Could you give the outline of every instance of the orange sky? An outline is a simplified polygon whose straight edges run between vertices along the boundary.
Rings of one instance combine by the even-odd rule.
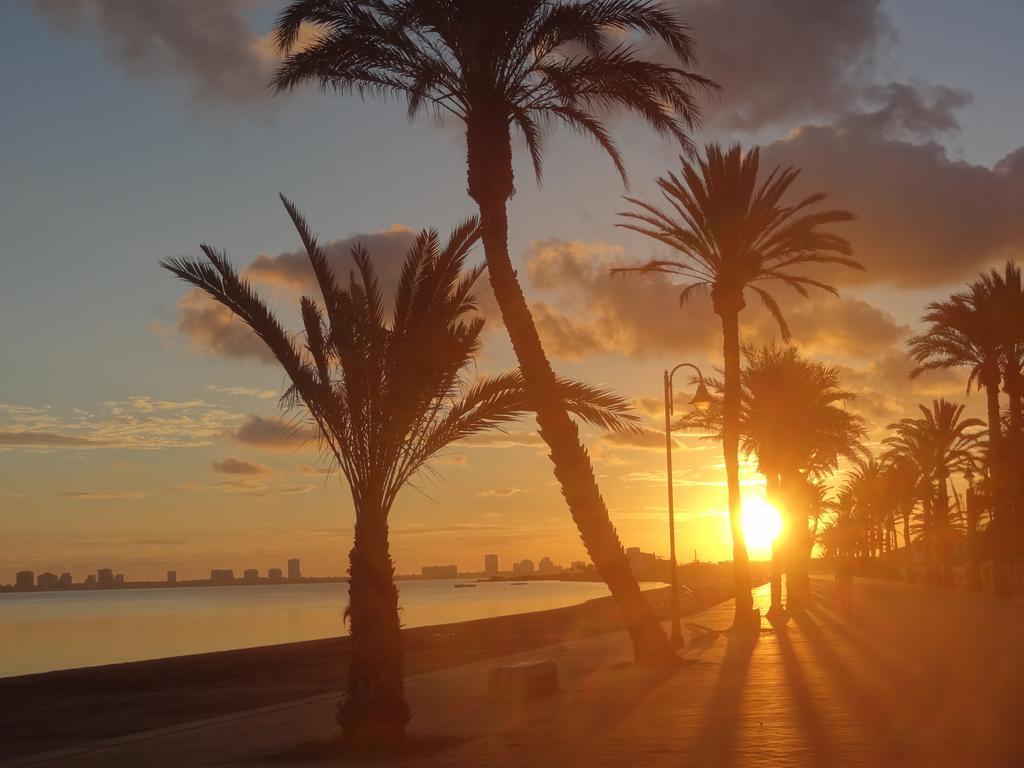
[[[315,449],[278,423],[282,376],[245,330],[156,267],[162,256],[197,253],[201,241],[223,247],[294,325],[296,297],[310,284],[277,191],[293,196],[342,269],[354,239],[366,242],[386,283],[415,231],[431,225],[446,231],[468,214],[461,137],[449,126],[407,125],[402,107],[304,93],[267,102],[265,37],[278,4],[273,1],[190,3],[173,25],[140,0],[113,25],[94,2],[67,0],[61,4],[6,3],[0,21],[11,42],[0,53],[0,83],[9,107],[0,123],[0,171],[9,182],[0,188],[0,584],[21,568],[72,572],[77,580],[105,566],[130,578],[205,576],[211,568],[283,567],[287,557],[300,557],[307,575],[343,573],[353,518],[346,488],[323,472]],[[965,376],[955,372],[910,381],[903,346],[926,302],[946,295],[987,265],[1024,254],[1024,135],[1024,61],[1014,35],[1024,21],[1019,2],[992,0],[983,19],[962,6],[917,1],[804,4],[671,2],[693,24],[702,71],[723,83],[722,99],[707,104],[702,140],[760,142],[763,165],[794,164],[804,168],[795,193],[827,191],[832,204],[854,210],[859,219],[845,230],[867,272],[819,275],[838,284],[841,297],[777,294],[803,352],[839,366],[875,432],[938,395],[964,400]],[[686,359],[710,373],[720,358],[720,329],[704,300],[677,308],[678,287],[663,279],[610,278],[608,268],[668,254],[615,226],[624,191],[606,158],[580,138],[557,133],[550,144],[543,188],[533,185],[525,157],[517,157],[517,193],[511,204],[511,252],[557,372],[615,388],[635,402],[650,431],[630,439],[583,432],[623,545],[667,553],[660,372]],[[392,519],[393,553],[400,573],[438,562],[477,570],[492,551],[506,568],[517,557],[568,562],[585,556],[531,423],[453,448],[397,500]],[[680,558],[722,559],[730,556],[720,452],[698,438],[678,436],[675,454]],[[654,177],[677,166],[677,150],[630,121],[612,120],[632,178],[631,195],[654,199]],[[495,373],[514,363],[490,298],[482,297],[489,325],[478,370]],[[742,316],[745,343],[768,341],[774,333],[769,317],[753,304]],[[212,51],[202,33],[212,25],[235,33]],[[758,477],[746,470],[746,491],[757,494]],[[981,415],[976,394],[968,410]]]

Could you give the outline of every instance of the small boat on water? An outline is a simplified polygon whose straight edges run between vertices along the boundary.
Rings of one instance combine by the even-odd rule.
[[[478,585],[474,583],[459,583],[454,585],[452,585],[456,588],[464,588],[475,587]]]
[[[519,582],[510,582],[510,585],[513,586],[527,585],[528,582],[521,581]]]

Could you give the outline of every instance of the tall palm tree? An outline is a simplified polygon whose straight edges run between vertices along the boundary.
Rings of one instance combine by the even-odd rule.
[[[775,297],[758,283],[779,280],[806,297],[810,287],[837,293],[833,287],[792,271],[808,264],[823,263],[863,269],[852,257],[851,245],[842,237],[823,229],[829,225],[854,219],[849,211],[814,208],[826,197],[819,193],[790,204],[782,200],[800,172],[795,168],[775,169],[759,185],[759,148],[744,153],[738,144],[726,149],[711,143],[701,159],[682,158],[681,177],[671,172],[656,181],[671,210],[664,210],[635,198],[626,198],[635,208],[622,214],[628,221],[619,225],[643,234],[668,246],[681,257],[677,260],[655,260],[625,271],[668,274],[680,277],[686,284],[680,295],[681,304],[701,293],[707,293],[722,324],[724,363],[723,442],[734,553],[737,625],[751,626],[753,615],[748,557],[742,533],[738,454],[741,393],[739,315],[746,306],[745,295],[748,290],[755,294],[774,317],[784,341],[789,341],[789,330]]]
[[[919,404],[922,416],[918,418],[905,418],[889,427],[897,433],[884,441],[899,454],[911,458],[919,464],[922,479],[923,523],[927,546],[941,566],[939,581],[944,586],[952,586],[952,546],[955,532],[949,503],[949,477],[956,472],[963,473],[974,466],[981,434],[973,429],[986,426],[982,420],[974,418],[962,418],[964,405],[951,403],[943,399],[933,401],[931,408]]]
[[[620,151],[594,111],[621,110],[637,115],[659,133],[690,147],[689,133],[700,118],[694,95],[714,86],[707,80],[684,69],[693,62],[693,42],[685,25],[671,12],[652,0],[501,0],[297,0],[285,9],[276,23],[276,43],[287,56],[271,84],[279,92],[310,81],[338,91],[405,99],[411,117],[426,109],[463,121],[466,133],[468,193],[478,206],[489,279],[535,408],[536,417],[567,504],[592,559],[625,616],[638,662],[675,664],[676,656],[632,574],[598,487],[588,453],[580,441],[577,429],[557,395],[555,378],[509,256],[507,202],[515,191],[512,161],[512,134],[517,132],[526,142],[538,182],[542,171],[545,128],[557,123],[594,138],[626,179]],[[635,34],[658,37],[678,64],[673,66],[643,59],[628,37]],[[304,24],[317,29],[317,39],[301,50],[293,50]]]
[[[403,734],[410,715],[404,696],[398,596],[388,541],[388,515],[399,491],[441,448],[522,415],[534,406],[517,370],[470,384],[463,373],[479,349],[484,320],[476,315],[472,289],[484,268],[466,269],[465,259],[479,235],[478,223],[472,219],[457,227],[443,248],[435,231],[422,231],[407,255],[395,294],[390,322],[369,254],[359,245],[351,253],[359,274],[343,287],[328,265],[327,256],[292,203],[282,198],[302,241],[320,289],[323,303],[306,295],[300,302],[306,344],[299,347],[261,298],[221,252],[204,245],[205,260],[184,257],[164,259],[160,265],[227,307],[266,344],[292,382],[281,403],[300,408],[317,425],[323,447],[348,481],[355,510],[354,540],[349,559],[349,618],[352,641],[347,691],[337,716],[347,738],[373,747],[393,745]],[[559,400],[584,420],[605,428],[628,428],[635,422],[624,399],[577,382],[558,380]]]
[[[953,295],[947,301],[929,303],[921,320],[928,325],[926,331],[909,339],[910,357],[919,364],[911,373],[912,379],[930,370],[964,367],[969,370],[967,389],[969,393],[973,385],[984,388],[986,396],[990,465],[997,519],[1006,517],[1007,505],[1004,465],[1004,445],[1000,412],[1000,367],[1004,357],[1006,328],[1013,323],[1006,315],[1004,302],[990,275],[983,275],[964,290]]]

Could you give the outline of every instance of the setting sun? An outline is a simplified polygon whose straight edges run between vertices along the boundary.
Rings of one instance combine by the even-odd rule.
[[[742,526],[748,548],[754,553],[769,553],[772,543],[780,534],[782,527],[782,518],[777,508],[761,496],[751,496],[743,499]]]

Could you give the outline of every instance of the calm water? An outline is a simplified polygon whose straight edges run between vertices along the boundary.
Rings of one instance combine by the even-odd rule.
[[[275,585],[10,594],[0,595],[0,677],[54,670],[283,643],[336,636],[346,632],[341,617],[348,596],[346,583]],[[410,628],[569,606],[609,594],[604,583],[537,581],[518,587],[503,583],[479,583],[476,588],[454,589],[459,580],[399,581],[403,625]]]

